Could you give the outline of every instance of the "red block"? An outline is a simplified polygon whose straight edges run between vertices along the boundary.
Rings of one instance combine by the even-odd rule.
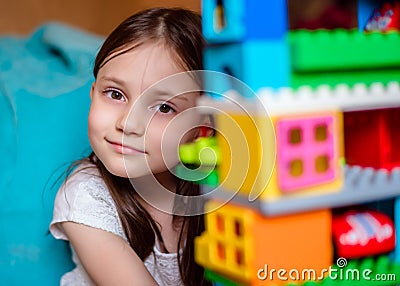
[[[351,259],[379,254],[390,252],[395,248],[395,231],[393,221],[386,215],[377,211],[367,210],[359,211],[353,210],[343,213],[345,214],[334,215],[332,222],[332,232],[333,238],[336,248],[336,255],[340,257]]]
[[[344,112],[344,139],[346,163],[349,165],[357,165],[363,167],[372,167],[378,169],[382,168],[389,170],[400,166],[400,108],[393,108],[389,109],[369,110],[364,111]]]

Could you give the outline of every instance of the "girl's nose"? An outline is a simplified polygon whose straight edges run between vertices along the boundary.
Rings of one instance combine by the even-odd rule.
[[[140,114],[139,108],[135,108],[133,107],[131,108],[127,108],[121,115],[118,120],[116,124],[116,128],[122,131],[125,135],[134,134],[139,136],[143,135],[145,129],[144,118],[144,114]]]

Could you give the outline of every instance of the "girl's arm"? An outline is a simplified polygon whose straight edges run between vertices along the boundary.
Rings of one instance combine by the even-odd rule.
[[[93,281],[98,285],[114,285],[123,286],[128,285],[132,286],[141,285],[158,285],[148,271],[144,264],[134,251],[123,238],[109,232],[73,222],[62,222],[62,226],[82,264]]]

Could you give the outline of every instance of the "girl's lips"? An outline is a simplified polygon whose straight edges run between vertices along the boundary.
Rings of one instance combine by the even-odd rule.
[[[125,155],[130,155],[141,154],[145,154],[145,152],[134,148],[129,146],[124,145],[120,143],[114,142],[107,140],[106,140],[116,152]]]

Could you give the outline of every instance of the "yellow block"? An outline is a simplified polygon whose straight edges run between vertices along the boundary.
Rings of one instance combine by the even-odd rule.
[[[196,238],[195,243],[195,259],[197,263],[232,280],[245,284],[254,278],[254,267],[254,239],[253,232],[255,220],[253,210],[238,207],[232,204],[227,204],[219,208],[220,203],[216,201],[211,201],[206,203],[206,230],[201,236]],[[210,213],[208,210],[217,208],[218,209]]]
[[[271,176],[275,160],[275,137],[272,123],[268,117],[254,116],[247,114],[218,114],[216,117],[216,125],[218,130],[217,137],[221,152],[221,162],[218,169],[221,185],[224,189],[234,192],[238,190],[247,195],[251,195],[252,199],[256,199],[266,187]]]

